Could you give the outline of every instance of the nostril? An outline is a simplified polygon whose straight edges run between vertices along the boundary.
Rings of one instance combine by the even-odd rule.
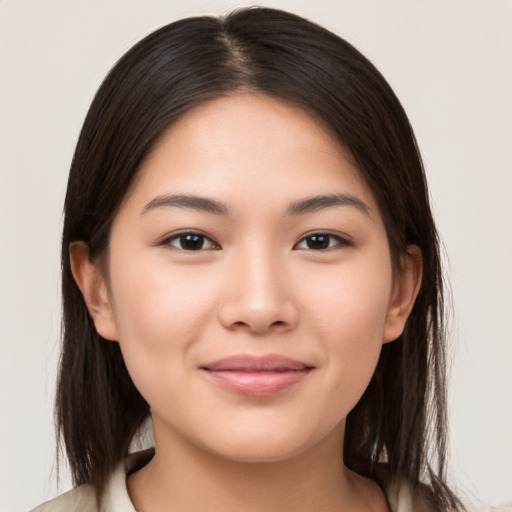
[[[277,301],[274,303],[245,303],[242,301],[230,301],[220,305],[218,312],[218,318],[223,326],[229,329],[244,330],[249,330],[259,334],[267,332],[270,329],[280,333],[293,328],[296,324],[298,317],[298,311],[294,304],[290,301]]]
[[[281,320],[277,320],[269,324],[266,324],[268,328],[286,326],[287,324],[286,322]],[[252,324],[247,322],[241,321],[237,321],[232,324],[232,325],[238,327],[247,327],[251,325]]]

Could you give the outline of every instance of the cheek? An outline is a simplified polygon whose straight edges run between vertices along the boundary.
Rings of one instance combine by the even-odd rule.
[[[171,272],[166,264],[150,264],[138,265],[145,259],[136,257],[129,261],[125,261],[111,271],[111,289],[115,291],[112,299],[115,320],[119,334],[119,342],[127,368],[137,388],[145,396],[153,390],[158,390],[162,382],[179,384],[179,376],[188,360],[185,356],[200,337],[202,331],[213,314],[216,302],[216,291],[220,285],[213,280],[195,279],[193,267],[184,268],[179,272]]]
[[[376,340],[381,344],[383,331],[388,312],[392,286],[392,270],[385,252],[382,259],[374,258],[367,262],[355,260],[345,265],[341,265],[316,274],[313,281],[316,286],[309,287],[304,297],[307,301],[309,310],[314,312],[319,321],[319,326],[330,339],[337,337],[340,342],[354,338],[371,341]]]
[[[375,370],[382,347],[384,330],[388,312],[392,283],[391,266],[377,262],[373,267],[363,266],[346,267],[343,271],[323,276],[323,282],[317,281],[316,293],[309,297],[310,310],[316,312],[310,319],[310,329],[317,332],[324,351],[326,362],[326,376],[332,400],[345,400],[342,407],[347,407],[346,414],[354,406],[366,388]]]

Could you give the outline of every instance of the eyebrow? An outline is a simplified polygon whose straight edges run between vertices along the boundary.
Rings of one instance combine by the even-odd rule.
[[[151,210],[164,207],[171,207],[196,210],[219,215],[230,215],[230,208],[226,205],[216,200],[201,196],[182,194],[172,194],[170,195],[159,195],[149,202],[143,209],[141,213],[143,214]],[[346,206],[355,208],[368,216],[371,208],[361,200],[354,196],[345,194],[330,194],[314,196],[292,202],[285,211],[286,216],[300,215],[307,213],[319,211],[331,207]]]
[[[162,195],[158,196],[149,202],[144,208],[141,213],[143,214],[151,210],[162,207],[175,207],[185,209],[199,210],[207,213],[211,213],[221,215],[229,215],[229,208],[225,205],[215,200],[200,196],[179,194],[177,195]]]
[[[361,200],[354,196],[345,194],[331,194],[329,195],[320,195],[296,201],[290,204],[286,211],[286,215],[298,215],[306,213],[313,212],[332,207],[341,206],[345,206],[354,207],[363,213],[369,215],[370,207]]]

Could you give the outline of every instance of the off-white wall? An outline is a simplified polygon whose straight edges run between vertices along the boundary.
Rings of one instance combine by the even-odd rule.
[[[456,345],[451,389],[452,443],[455,475],[462,489],[484,501],[496,504],[512,500],[512,338],[509,328],[512,312],[512,199],[512,2],[508,0],[454,1],[413,1],[267,0],[258,3],[284,8],[310,18],[338,32],[368,55],[390,81],[409,114],[424,155],[437,217],[450,261],[450,274],[455,307],[454,338]],[[224,11],[245,3],[219,0],[159,1],[155,0],[83,1],[0,0],[0,380],[1,439],[0,488],[1,510],[24,511],[57,493],[53,463],[52,407],[60,321],[58,285],[61,212],[68,167],[79,130],[92,96],[109,67],[131,44],[155,28],[182,16]],[[64,474],[62,490],[70,483]]]

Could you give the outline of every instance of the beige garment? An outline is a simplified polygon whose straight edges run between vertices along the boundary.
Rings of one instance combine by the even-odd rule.
[[[44,503],[30,512],[136,512],[127,492],[126,481],[126,476],[147,464],[154,454],[153,448],[130,455],[117,469],[112,475],[107,483],[105,492],[101,500],[101,504],[98,506],[93,488],[88,484],[77,487],[48,502]],[[392,512],[428,512],[428,508],[416,497],[412,496],[408,486],[400,485],[394,480],[384,488]],[[512,508],[498,509],[502,512],[512,512]]]

